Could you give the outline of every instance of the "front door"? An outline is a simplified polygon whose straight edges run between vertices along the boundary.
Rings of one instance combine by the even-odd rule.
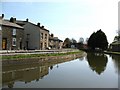
[[[20,49],[22,49],[22,42],[20,42]]]
[[[2,49],[5,50],[7,49],[7,38],[3,38],[2,41]]]

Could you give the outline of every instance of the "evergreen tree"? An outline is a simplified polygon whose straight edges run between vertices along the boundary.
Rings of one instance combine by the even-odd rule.
[[[94,31],[88,40],[88,45],[91,49],[95,49],[95,44],[96,36],[95,38],[95,33]]]
[[[92,49],[99,48],[103,50],[106,50],[108,47],[108,43],[107,38],[104,32],[100,29],[101,30],[98,30],[95,34],[95,32],[92,34],[88,40],[88,46]]]

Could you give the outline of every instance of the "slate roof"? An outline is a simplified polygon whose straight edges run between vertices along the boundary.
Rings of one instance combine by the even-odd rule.
[[[30,22],[19,20],[17,20],[16,23],[22,26],[26,24],[27,23],[29,23],[40,28],[41,29],[49,32],[50,31],[46,29],[38,26],[38,25],[35,24]]]
[[[62,42],[63,42],[63,41],[59,39],[54,37],[52,39],[50,36],[49,40],[57,41]]]
[[[23,29],[23,27],[15,23],[13,23],[3,19],[0,19],[0,25],[12,27]]]
[[[116,41],[111,44],[112,45],[120,45],[120,41]]]

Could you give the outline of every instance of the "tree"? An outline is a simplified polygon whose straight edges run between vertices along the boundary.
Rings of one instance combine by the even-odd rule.
[[[83,49],[84,38],[80,37],[79,42],[78,40],[77,48],[79,49]]]
[[[85,43],[88,44],[88,39],[90,38],[86,38]]]
[[[71,40],[71,48],[76,48],[77,46],[77,42],[73,37]]]
[[[88,41],[88,46],[93,49],[98,48],[103,49],[101,50],[106,50],[108,47],[108,43],[107,38],[104,32],[100,29],[101,30],[98,30],[95,34],[95,32],[91,35]]]
[[[84,38],[80,37],[79,42],[79,43],[83,44],[84,42]]]
[[[71,44],[72,43],[74,44],[78,42],[73,38],[71,40]]]
[[[120,28],[118,31],[117,29],[117,34],[114,38],[114,42],[119,41],[120,41]]]
[[[99,29],[96,33],[96,47],[100,48],[101,49],[106,50],[108,47],[108,43],[107,38],[104,32],[100,29],[100,31]]]
[[[88,40],[88,45],[91,49],[95,49],[95,41],[96,35],[95,37],[95,32],[93,32]]]
[[[65,48],[70,48],[71,46],[71,40],[68,38],[67,37],[64,41],[63,46]]]

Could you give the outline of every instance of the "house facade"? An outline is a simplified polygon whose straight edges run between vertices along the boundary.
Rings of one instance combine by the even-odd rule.
[[[40,26],[40,48],[43,50],[48,48],[49,46],[49,30],[45,29],[43,25],[41,28]]]
[[[24,48],[26,49],[33,50],[37,49],[35,50],[43,50],[47,48],[48,47],[49,37],[49,30],[45,29],[44,26],[40,26],[40,23],[34,24],[28,21],[28,19],[25,20],[27,21],[17,21],[17,24],[22,25],[20,26],[24,27],[24,43],[25,47]]]
[[[57,38],[59,37],[54,37],[54,35],[52,34],[50,35],[49,36],[49,47],[52,49],[62,49],[63,43],[63,41],[59,39]]]
[[[111,51],[116,52],[120,52],[120,41],[116,41],[112,43],[111,43],[109,48],[110,48]]]
[[[49,49],[50,46],[52,50],[53,49],[61,49],[63,44],[63,41],[59,39],[57,38],[59,37],[54,37],[54,34],[53,36],[49,34],[49,30],[48,30],[43,26],[40,25],[40,23],[35,24],[28,21],[30,20],[26,19],[25,21],[20,20],[16,20],[16,18],[11,17],[10,20],[3,19],[3,15],[4,16],[3,14],[1,18],[0,16],[0,49],[7,50],[22,50],[20,49],[29,50],[42,50]]]
[[[2,50],[16,50],[23,49],[24,45],[23,41],[24,39],[24,28],[20,26],[15,23],[15,20],[13,20],[14,22],[6,20],[5,20],[2,18],[0,18],[0,37],[1,41],[0,45],[2,46],[0,46]]]

